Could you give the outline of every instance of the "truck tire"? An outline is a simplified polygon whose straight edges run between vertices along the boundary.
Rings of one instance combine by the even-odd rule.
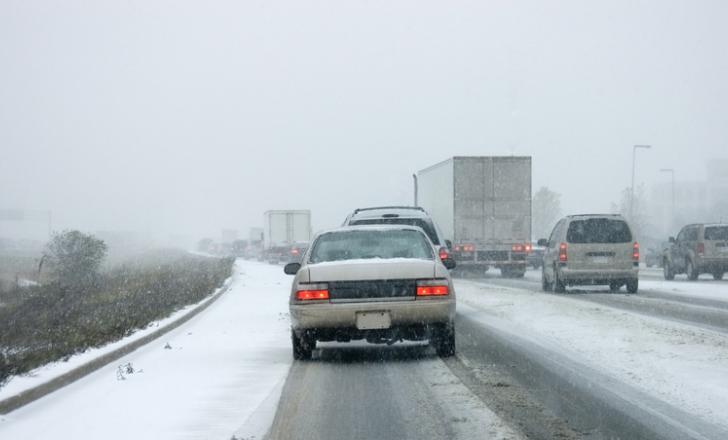
[[[626,286],[628,292],[632,294],[633,294],[637,293],[638,289],[638,279],[634,278],[636,279],[629,280],[627,281]]]
[[[614,292],[612,293],[619,291],[622,286],[622,283],[618,282],[610,282],[609,285],[610,292]]]
[[[675,276],[675,273],[669,261],[670,260],[664,259],[663,264],[663,273],[665,280],[674,280]]]
[[[688,279],[693,281],[698,279],[699,275],[699,272],[691,259],[688,259],[686,263],[686,271]]]
[[[310,338],[303,336],[297,336],[295,332],[292,329],[291,333],[293,358],[296,360],[310,360],[312,356],[312,352],[315,345],[315,339],[313,342]]]

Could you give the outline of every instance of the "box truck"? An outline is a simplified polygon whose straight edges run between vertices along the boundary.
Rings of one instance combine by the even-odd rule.
[[[273,263],[298,261],[308,246],[311,238],[311,214],[309,210],[272,210],[264,212],[264,232],[263,236],[264,244],[263,250],[264,258]]]
[[[417,204],[427,210],[441,230],[450,247],[451,257],[455,259],[459,268],[484,272],[491,268],[498,268],[505,277],[522,277],[526,269],[527,256],[531,249],[531,156],[479,156],[475,157],[454,157],[417,172]]]

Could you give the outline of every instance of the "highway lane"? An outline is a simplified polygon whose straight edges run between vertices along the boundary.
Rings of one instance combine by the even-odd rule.
[[[672,320],[721,332],[728,332],[728,283],[726,283],[726,300],[707,298],[696,296],[690,296],[688,292],[680,294],[652,289],[642,289],[636,294],[626,294],[623,289],[616,293],[612,293],[606,286],[583,287],[579,286],[567,287],[566,293],[560,295],[576,300],[592,302],[649,316]],[[525,278],[519,279],[502,278],[495,270],[493,273],[486,273],[484,277],[468,279],[471,281],[532,291],[542,291],[540,280],[534,272],[529,272]],[[702,283],[712,286],[724,281],[701,281],[692,283]],[[699,288],[700,284],[694,285],[690,284],[690,288]],[[553,294],[548,291],[543,294]]]
[[[291,368],[268,439],[413,439],[472,439],[476,438],[513,439],[523,438],[516,431],[510,428],[464,385],[434,353],[432,349],[423,345],[375,346],[355,343],[351,344],[326,344],[324,348],[316,350],[313,361],[295,362]]]

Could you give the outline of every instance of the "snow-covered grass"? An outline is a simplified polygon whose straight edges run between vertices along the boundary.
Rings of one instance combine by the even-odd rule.
[[[139,330],[124,338],[97,348],[93,348],[72,356],[66,361],[51,362],[28,373],[12,377],[0,390],[0,401],[42,384],[62,375],[88,362],[144,337],[164,326],[182,317],[211,300],[224,286],[217,289],[213,294],[196,304],[189,305],[175,312],[165,319],[150,323],[145,329]],[[232,280],[230,278],[226,285]]]
[[[284,275],[280,267],[240,261],[236,263],[232,288],[203,313],[171,332],[119,360],[56,392],[0,418],[0,438],[15,439],[62,438],[85,439],[228,439],[236,432],[238,437],[262,436],[272,420],[280,391],[291,361],[289,326],[287,311],[288,289],[291,278]],[[122,366],[132,366],[133,374]]]
[[[456,286],[459,301],[458,312],[520,337],[534,341],[545,347],[603,372],[715,424],[728,428],[728,335],[671,321],[663,320],[591,303],[573,300],[567,297],[515,288],[485,285],[457,279]]]

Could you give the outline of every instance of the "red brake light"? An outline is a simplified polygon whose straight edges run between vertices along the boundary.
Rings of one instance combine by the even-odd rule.
[[[639,244],[638,242],[634,242],[633,245],[633,252],[632,257],[634,261],[639,261],[640,257],[640,251]]]
[[[530,244],[525,244],[524,247],[525,252],[530,253],[532,250],[532,245]]]
[[[475,248],[474,245],[470,244],[466,244],[462,246],[462,250],[465,252],[473,252]]]
[[[416,291],[416,296],[444,296],[449,294],[449,289],[447,285],[425,285],[421,286],[417,286]]]
[[[301,301],[312,300],[324,300],[329,299],[329,292],[326,288],[321,290],[298,290],[296,293],[296,299]]]
[[[567,248],[567,244],[562,242],[559,246],[559,261],[562,262],[566,262],[568,261]]]
[[[524,250],[524,246],[520,244],[513,244],[512,247],[512,251],[515,252],[523,252]]]
[[[442,261],[443,260],[450,257],[449,256],[447,249],[445,247],[441,247],[439,250],[439,257]]]
[[[703,242],[698,242],[697,245],[696,251],[699,255],[703,255],[705,251],[705,246]]]
[[[299,255],[299,250],[296,248],[292,248],[294,249],[291,249],[290,253],[293,255]]]

